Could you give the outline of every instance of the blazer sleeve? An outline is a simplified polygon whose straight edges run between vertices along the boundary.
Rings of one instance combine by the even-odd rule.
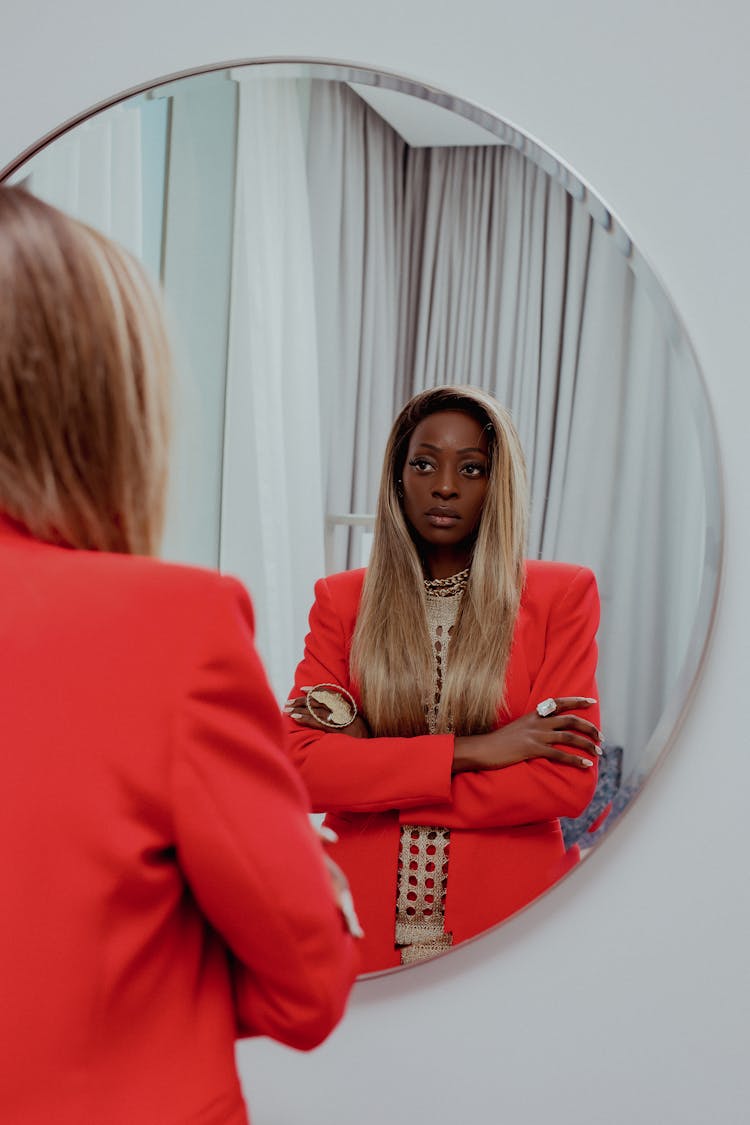
[[[449,828],[478,828],[514,826],[562,817],[578,817],[594,796],[599,762],[593,753],[594,767],[582,769],[540,758],[492,771],[472,771],[454,775],[450,804],[432,804],[411,810],[401,820],[417,824],[437,824]],[[553,601],[548,616],[543,658],[520,714],[530,713],[546,697],[583,696],[598,699],[595,676],[597,661],[596,634],[599,622],[599,598],[594,574],[586,568],[578,568],[568,585]],[[599,703],[585,710],[573,712],[600,726]],[[586,752],[562,745],[563,750],[587,758]]]
[[[174,735],[171,765],[177,859],[203,914],[223,938],[232,954],[238,1035],[264,1034],[296,1048],[308,1049],[318,1044],[340,1020],[357,967],[357,955],[336,905],[319,842],[309,821],[307,796],[284,751],[281,717],[253,643],[252,605],[243,587],[232,579],[216,579],[206,618],[196,613],[197,653],[188,674]]]
[[[311,796],[313,809],[318,812],[375,812],[396,808],[405,809],[427,803],[449,801],[454,740],[452,735],[423,735],[412,737],[378,737],[359,739],[342,732],[323,732],[300,726],[286,717],[291,753]],[[315,585],[315,601],[311,611],[303,659],[296,670],[294,694],[300,694],[301,687],[327,682],[352,690],[349,657],[351,631],[345,627],[326,578]]]

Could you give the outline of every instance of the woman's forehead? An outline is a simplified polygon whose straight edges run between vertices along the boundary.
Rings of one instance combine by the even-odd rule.
[[[420,445],[430,445],[436,448],[455,451],[476,450],[487,453],[488,447],[487,426],[465,411],[455,410],[446,410],[433,413],[420,421],[413,431],[410,442],[410,449]]]

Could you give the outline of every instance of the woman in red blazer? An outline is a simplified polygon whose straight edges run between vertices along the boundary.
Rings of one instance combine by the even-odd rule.
[[[375,971],[423,960],[494,925],[538,896],[577,861],[578,851],[565,852],[558,818],[580,815],[595,791],[600,738],[595,679],[599,610],[595,579],[587,568],[524,560],[526,496],[524,459],[509,416],[492,397],[469,387],[444,387],[421,393],[396,418],[385,456],[370,567],[318,581],[305,650],[287,708],[291,749],[318,810],[340,836],[340,859],[350,881],[365,932],[362,968]]]
[[[254,648],[250,599],[238,583],[198,569],[168,565],[148,557],[157,541],[163,503],[166,348],[160,316],[138,267],[108,241],[18,190],[0,188],[0,712],[3,716],[0,860],[2,999],[0,1006],[0,1120],[6,1125],[234,1125],[248,1121],[233,1060],[236,1036],[267,1035],[304,1050],[317,1044],[340,1019],[356,961],[307,812],[306,795],[283,750],[281,720]]]

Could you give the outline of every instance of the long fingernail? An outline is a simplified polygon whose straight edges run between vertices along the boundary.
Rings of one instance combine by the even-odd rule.
[[[584,702],[592,705],[597,703],[598,701],[597,699],[589,697],[582,697],[583,701]]]
[[[319,836],[326,841],[330,843],[338,843],[339,838],[336,832],[329,827],[321,824],[317,829]]]
[[[351,935],[356,938],[364,938],[364,932],[359,921],[351,893],[348,889],[340,892],[340,907],[348,926]]]
[[[594,747],[596,754],[600,757],[601,757],[603,753],[602,749],[598,746]]]
[[[292,711],[294,712],[291,712],[291,717],[296,720],[301,719],[304,717],[302,713],[296,711]]]
[[[587,767],[585,768],[591,767],[595,764],[591,759],[582,758],[581,761],[582,766]]]

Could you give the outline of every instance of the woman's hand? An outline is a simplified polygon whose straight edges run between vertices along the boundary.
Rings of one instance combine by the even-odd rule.
[[[565,711],[585,709],[596,701],[581,697],[556,698],[556,710],[551,716],[541,717],[534,711],[494,731],[481,735],[456,737],[452,772],[497,770],[520,762],[541,758],[566,764],[579,769],[590,769],[595,762],[592,757],[583,757],[560,749],[560,744],[582,750],[588,755],[600,756],[602,752],[598,744],[602,738],[601,732],[590,722],[575,715],[567,715]]]
[[[324,851],[323,858],[331,883],[335,899],[345,921],[349,933],[356,938],[364,938],[364,932],[359,921],[347,877],[335,861]],[[338,835],[326,825],[313,825],[314,830],[321,840],[327,843],[338,843]]]
[[[329,733],[337,731],[356,738],[367,738],[371,737],[370,731],[362,715],[358,713],[354,720],[349,724],[343,727],[332,726],[321,720],[326,720],[331,713],[330,709],[323,703],[316,700],[311,700],[312,715],[308,707],[307,693],[314,689],[304,687],[300,689],[306,694],[299,697],[291,697],[284,706],[284,712],[300,725]]]
[[[328,855],[324,855],[324,861],[330,877],[335,899],[343,917],[349,932],[354,938],[364,938],[364,932],[358,917],[347,878],[342,870]]]

